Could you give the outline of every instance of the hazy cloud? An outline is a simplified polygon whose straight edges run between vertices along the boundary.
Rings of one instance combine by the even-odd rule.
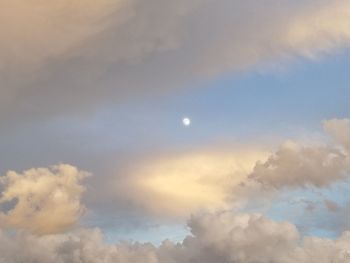
[[[350,120],[348,119],[331,119],[333,120],[328,120],[324,121],[324,126],[325,130],[333,136],[344,148],[350,152]]]
[[[265,160],[268,153],[260,149],[241,149],[237,148],[230,151],[212,149],[167,155],[160,156],[156,158],[145,160],[125,171],[126,176],[119,178],[116,182],[116,187],[117,191],[122,197],[132,201],[136,206],[141,207],[147,211],[159,216],[187,218],[191,213],[204,209],[218,209],[226,206],[232,194],[232,189],[240,183],[252,170],[255,164],[259,160]]]

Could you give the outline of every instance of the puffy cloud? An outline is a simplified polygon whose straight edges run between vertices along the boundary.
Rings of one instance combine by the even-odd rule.
[[[327,186],[339,180],[346,179],[349,174],[350,168],[350,159],[349,152],[342,151],[338,146],[343,146],[346,150],[350,150],[350,121],[347,119],[332,119],[323,122],[324,128],[326,132],[335,138],[340,145],[324,146],[310,145],[312,146],[304,146],[291,141],[288,141],[279,148],[275,153],[270,156],[266,162],[258,162],[254,168],[254,170],[249,176],[249,178],[257,181],[264,185],[272,186],[276,188],[287,187],[296,187],[311,186],[322,187]]]
[[[66,262],[83,263],[87,262],[150,263],[181,263],[199,262],[208,263],[216,262],[221,263],[251,263],[260,262],[283,263],[292,263],[296,262],[307,263],[315,261],[322,263],[344,263],[350,261],[350,234],[346,231],[336,240],[312,237],[301,238],[297,229],[294,225],[287,222],[276,222],[262,216],[253,214],[236,214],[229,212],[211,214],[204,214],[192,217],[189,223],[192,233],[181,243],[175,244],[169,241],[164,241],[160,247],[156,247],[150,244],[128,243],[121,243],[114,245],[105,244],[100,230],[82,229],[66,234],[43,236],[39,237],[22,233],[12,236],[7,235],[0,231],[0,261],[9,263],[26,261],[62,263]]]
[[[11,171],[0,178],[0,182],[3,189],[1,193],[0,206],[3,210],[10,205],[7,210],[0,213],[0,227],[19,229],[25,229],[35,233],[41,234],[54,233],[60,232],[74,225],[80,217],[85,208],[80,201],[81,196],[85,188],[80,184],[82,179],[87,176],[87,172],[83,172],[72,166],[63,164],[51,167],[50,169],[43,168],[32,169],[25,171],[21,174]]]
[[[253,171],[249,176],[249,178],[257,181],[264,185],[271,186],[276,188],[289,187],[297,187],[310,186],[323,187],[342,179],[344,179],[348,174],[350,167],[349,157],[334,147],[308,146],[304,146],[291,142],[287,142],[278,149],[275,153],[270,156],[266,162],[260,162],[256,164]]]
[[[79,1],[3,0],[0,4],[0,34],[3,40],[0,46],[0,78],[2,82],[0,101],[1,109],[0,120],[17,123],[18,118],[34,117],[39,118],[54,114],[92,109],[102,102],[111,102],[119,101],[127,96],[137,96],[179,87],[189,82],[225,72],[245,69],[275,59],[297,56],[314,58],[323,53],[328,53],[343,47],[348,47],[350,40],[349,22],[350,3],[345,0],[323,1],[313,0],[296,1],[282,0],[270,0],[262,2],[257,0],[241,1],[222,0],[162,1],[123,0]],[[79,99],[79,105],[75,102]]]
[[[189,222],[195,238],[189,238],[188,243],[193,247],[200,247],[198,255],[203,255],[203,262],[233,262],[237,263],[262,262],[290,263],[295,262],[311,262],[314,260],[318,262],[345,262],[350,259],[350,255],[348,249],[349,241],[349,235],[346,231],[338,240],[333,240],[310,237],[302,238],[297,229],[293,224],[286,222],[275,222],[263,216],[249,214],[237,215],[230,212],[216,214],[211,214],[203,216],[197,216]],[[188,246],[185,239],[184,244]]]
[[[141,164],[135,165],[127,172],[125,178],[118,179],[117,186],[118,192],[125,198],[142,207],[148,211],[157,215],[176,217],[183,217],[187,218],[191,213],[203,209],[217,209],[226,205],[232,194],[232,189],[240,183],[252,170],[255,164],[259,160],[264,160],[268,153],[259,149],[238,149],[231,151],[211,149],[180,154],[166,155],[153,159],[148,159]]]

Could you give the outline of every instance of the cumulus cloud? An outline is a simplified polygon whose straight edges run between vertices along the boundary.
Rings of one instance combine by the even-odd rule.
[[[322,187],[327,186],[335,182],[346,178],[348,174],[350,167],[349,157],[334,147],[303,146],[292,142],[287,142],[280,147],[274,154],[270,156],[266,162],[260,162],[256,164],[253,171],[248,177],[263,184],[277,188],[288,187],[296,187],[311,186]]]
[[[299,187],[310,186],[323,187],[328,186],[337,181],[346,179],[350,171],[350,157],[348,151],[342,151],[342,147],[349,151],[350,147],[350,121],[347,119],[332,119],[323,122],[325,131],[336,139],[338,144],[334,144],[323,146],[312,145],[306,146],[290,141],[285,143],[273,154],[264,162],[258,162],[255,166],[253,171],[249,176],[249,178],[267,186],[271,186],[278,189],[284,187]]]
[[[67,234],[53,235],[39,237],[22,233],[14,236],[5,235],[4,231],[0,233],[0,261],[9,263],[26,261],[62,263],[66,262],[83,263],[87,262],[152,263],[160,262],[165,263],[186,263],[197,262],[210,263],[214,262],[223,263],[251,263],[260,262],[283,263],[307,263],[316,261],[322,263],[344,263],[350,261],[350,234],[346,231],[336,240],[312,237],[302,237],[294,225],[287,222],[276,222],[257,214],[237,214],[230,212],[221,212],[223,213],[208,214],[192,217],[189,223],[192,233],[181,242],[176,244],[170,241],[165,240],[159,248],[150,244],[130,243],[122,243],[114,245],[105,244],[101,232],[97,229],[82,229]]]
[[[321,1],[312,0],[296,1],[281,0],[256,1],[223,0],[161,1],[122,0],[80,1],[3,0],[0,4],[1,20],[0,33],[3,40],[0,46],[0,76],[2,83],[0,101],[0,121],[15,122],[19,118],[32,117],[40,118],[68,112],[82,111],[96,107],[102,102],[113,103],[127,97],[163,92],[169,89],[181,87],[188,83],[226,72],[246,69],[265,62],[298,56],[312,58],[350,46],[349,18],[350,6],[347,0]]]
[[[24,229],[39,234],[57,233],[69,228],[77,222],[85,208],[80,201],[81,195],[85,189],[81,184],[81,180],[88,175],[86,172],[80,171],[76,167],[61,164],[50,168],[42,168],[32,169],[25,171],[21,174],[11,171],[0,178],[1,190],[0,207],[2,211],[0,214],[0,227],[5,228]],[[7,211],[3,211],[6,204],[12,206],[7,208]]]

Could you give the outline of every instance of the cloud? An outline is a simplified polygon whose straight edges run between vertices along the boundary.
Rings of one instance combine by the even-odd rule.
[[[186,218],[193,212],[203,209],[216,209],[226,206],[228,200],[232,194],[232,189],[240,183],[252,170],[255,163],[259,160],[264,160],[268,153],[260,149],[238,149],[230,151],[212,149],[168,155],[165,155],[150,159],[136,165],[127,171],[125,176],[116,181],[116,189],[125,199],[130,200],[136,205],[155,215]]]
[[[285,187],[302,187],[309,186],[324,187],[336,182],[347,178],[350,171],[350,159],[349,152],[345,152],[338,148],[343,147],[348,150],[350,149],[350,121],[347,119],[332,119],[323,122],[324,130],[330,135],[334,137],[339,145],[333,143],[327,146],[318,146],[316,145],[306,146],[290,141],[288,141],[279,148],[275,153],[270,156],[266,162],[258,162],[254,168],[253,172],[248,177],[266,186],[271,186],[278,189]]]
[[[303,146],[292,142],[287,142],[278,149],[274,154],[270,156],[266,162],[260,162],[256,164],[253,171],[249,176],[250,179],[255,180],[264,185],[271,186],[279,189],[283,187],[301,187],[308,186],[325,187],[335,182],[346,178],[348,174],[350,167],[349,157],[334,147]]]
[[[121,0],[103,0],[98,2],[90,0],[82,2],[77,0],[49,1],[33,0],[25,1],[19,0],[9,1],[5,0],[0,3],[0,10],[1,23],[0,30],[3,40],[0,45],[1,68],[3,71],[6,67],[31,65],[37,63],[42,64],[47,59],[56,57],[63,54],[68,50],[73,47],[104,29],[111,21],[115,22],[116,19],[112,19],[112,14],[120,8],[125,1]]]
[[[311,187],[324,188],[348,179],[350,168],[350,158],[348,154],[340,149],[338,144],[312,143],[307,144],[294,142],[289,140],[270,153],[259,149],[211,149],[168,155],[164,154],[157,158],[149,158],[137,164],[133,163],[132,168],[125,170],[125,177],[116,181],[119,196],[133,202],[137,207],[141,207],[152,214],[159,215],[187,217],[193,212],[205,209],[213,210],[225,207],[241,206],[259,196],[258,202],[266,201],[285,188],[294,189]],[[348,134],[341,129],[342,143]]]
[[[333,212],[338,212],[336,211],[340,210],[340,206],[335,202],[331,200],[325,199],[324,202],[325,207],[330,211]]]
[[[323,122],[325,130],[335,138],[344,148],[350,152],[350,120],[348,119],[330,119],[332,120],[327,120]]]
[[[0,207],[4,211],[5,204],[10,205],[7,210],[0,213],[0,226],[3,228],[24,229],[39,234],[57,233],[73,226],[79,219],[85,208],[80,201],[81,196],[85,188],[80,184],[82,179],[88,175],[86,172],[80,171],[71,165],[62,165],[53,166],[49,169],[43,168],[32,169],[25,171],[21,174],[11,171],[0,178],[0,182],[2,189],[0,201]]]
[[[194,81],[198,81],[228,72],[234,72],[254,67],[259,65],[294,57],[318,58],[322,54],[335,52],[350,45],[349,19],[350,5],[347,0],[321,1],[312,0],[298,1],[279,0],[257,1],[221,0],[167,1],[153,0],[145,2],[140,0],[116,0],[88,1],[83,4],[79,1],[4,0],[0,4],[0,33],[3,40],[0,46],[0,77],[2,84],[0,91],[0,121],[16,125],[19,119],[40,119],[67,113],[81,113],[98,108],[102,104],[112,104],[131,97],[162,93],[175,88],[186,87]]]
[[[168,263],[179,262],[183,263],[198,262],[209,263],[213,262],[224,263],[232,262],[237,263],[272,262],[277,263],[292,263],[296,262],[307,263],[314,261],[322,263],[344,263],[350,260],[350,233],[345,231],[337,240],[313,237],[301,237],[297,229],[293,224],[286,222],[276,222],[257,214],[237,214],[230,212],[222,212],[211,214],[204,214],[192,217],[188,224],[193,234],[185,238],[183,242],[175,244],[170,241],[165,240],[159,248],[150,244],[130,243],[121,243],[114,245],[106,244],[103,240],[103,236],[98,229],[83,229],[65,234],[43,236],[39,237],[24,233],[13,236],[6,235],[4,232],[0,232],[0,261],[9,263],[26,261],[59,263],[68,262],[102,262],[107,263],[111,262],[128,263],[153,263],[157,262]]]
[[[225,208],[241,209],[254,203],[257,206],[266,206],[283,191],[313,188],[325,189],[339,182],[344,182],[349,178],[350,168],[350,156],[336,143],[319,142],[299,143],[289,140],[275,149],[268,151],[257,148],[232,147],[199,149],[194,151],[171,154],[164,153],[158,156],[137,161],[127,167],[116,172],[124,175],[117,176],[113,187],[102,187],[113,193],[108,196],[114,196],[119,205],[127,203],[129,207],[144,212],[149,215],[174,219],[186,218],[191,214],[203,210],[215,211]]]

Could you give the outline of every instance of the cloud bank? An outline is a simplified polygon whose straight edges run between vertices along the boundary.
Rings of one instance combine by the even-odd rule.
[[[293,263],[297,262],[304,263],[314,262],[327,263],[344,263],[350,261],[350,233],[345,231],[339,239],[334,240],[311,237],[302,237],[295,226],[287,222],[276,222],[258,214],[237,214],[229,212],[224,212],[213,214],[204,214],[191,218],[189,225],[193,234],[185,238],[183,242],[176,244],[170,241],[164,241],[160,247],[156,247],[150,244],[128,243],[122,243],[115,245],[109,245],[104,242],[101,232],[97,229],[83,229],[71,233],[39,237],[27,234],[21,234],[11,237],[2,232],[0,234],[0,261],[9,263],[16,262],[50,262],[57,263],[70,262],[74,263],[101,262],[107,263],[111,262],[126,263],[173,263],[177,262],[186,263],[198,262],[209,263],[215,262],[222,263],[253,263],[260,262],[283,263]]]
[[[0,33],[3,41],[0,45],[0,78],[2,82],[0,102],[0,120],[11,124],[18,123],[18,119],[33,118],[40,119],[68,113],[84,112],[95,109],[102,103],[111,103],[119,102],[126,98],[162,93],[175,88],[187,87],[190,83],[229,72],[248,69],[262,64],[298,57],[315,59],[324,54],[334,53],[350,45],[349,14],[350,6],[347,0],[322,1],[310,0],[299,1],[277,0],[260,1],[254,0],[244,1],[214,0],[173,1],[109,0],[80,2],[76,1],[5,0],[0,3],[1,20]],[[75,102],[79,99],[79,105]]]

